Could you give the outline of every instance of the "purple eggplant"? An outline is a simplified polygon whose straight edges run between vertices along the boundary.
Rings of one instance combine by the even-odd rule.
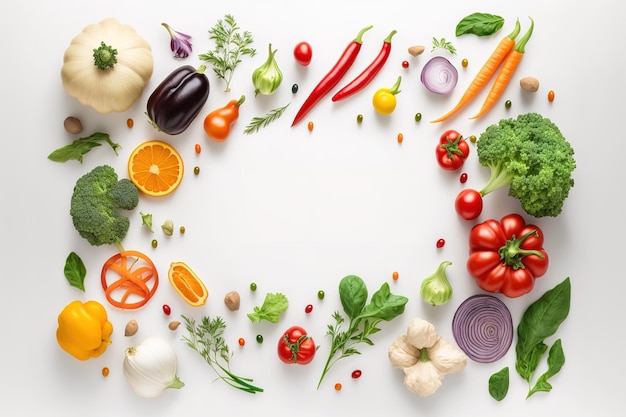
[[[202,65],[197,69],[189,65],[185,65],[176,69],[161,82],[148,99],[146,113],[152,125],[158,130],[171,135],[176,135],[185,131],[197,116],[208,98],[210,89],[209,80],[205,73],[206,66]]]

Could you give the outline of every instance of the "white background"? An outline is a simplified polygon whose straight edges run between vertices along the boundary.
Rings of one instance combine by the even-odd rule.
[[[567,1],[450,1],[409,3],[402,1],[250,1],[212,2],[28,1],[3,3],[2,110],[3,245],[0,302],[3,314],[0,396],[0,415],[27,415],[41,411],[52,416],[265,414],[310,416],[331,415],[429,415],[546,416],[597,413],[622,416],[624,290],[621,210],[616,200],[624,188],[621,158],[624,87],[618,2],[606,0],[574,5]],[[403,387],[401,371],[390,367],[385,350],[415,316],[431,321],[442,336],[454,342],[450,325],[456,306],[479,290],[466,272],[467,234],[474,222],[460,221],[453,208],[454,197],[463,188],[457,172],[442,171],[435,162],[434,147],[442,129],[455,128],[467,136],[480,134],[488,124],[528,111],[538,111],[558,124],[576,151],[575,185],[560,217],[528,219],[544,229],[551,267],[528,296],[505,300],[516,324],[527,305],[568,276],[572,282],[572,312],[558,331],[568,362],[552,381],[554,390],[525,399],[527,386],[514,371],[514,349],[493,365],[470,362],[463,372],[446,377],[442,387],[433,397],[418,398]],[[74,180],[97,165],[108,163],[125,177],[127,156],[136,145],[148,139],[165,139],[178,148],[187,164],[184,180],[175,194],[159,199],[142,197],[123,246],[148,253],[159,269],[162,281],[154,299],[140,311],[120,311],[107,304],[99,283],[100,265],[116,251],[113,247],[91,247],[75,232],[68,212]],[[100,115],[65,94],[59,76],[64,50],[84,26],[111,16],[131,25],[152,45],[156,69],[140,100],[125,114]],[[252,31],[258,56],[245,59],[235,72],[230,94],[210,71],[212,92],[200,116],[185,134],[172,138],[151,129],[143,114],[149,94],[167,74],[181,64],[200,65],[196,55],[214,47],[206,31],[228,12],[233,14],[242,29]],[[325,334],[333,311],[341,308],[336,285],[348,273],[364,278],[371,293],[387,280],[393,292],[409,297],[405,313],[373,337],[375,347],[362,346],[362,355],[342,360],[315,390],[331,341]],[[487,116],[474,122],[466,118],[481,105],[479,97],[459,117],[438,126],[427,122],[451,108],[502,36],[508,34],[516,17],[526,30],[529,15],[535,19],[535,31],[518,70],[500,103]],[[373,83],[358,95],[336,104],[328,96],[297,127],[289,127],[301,103],[361,28],[371,24],[360,55],[341,85],[356,76],[378,52],[383,39],[395,28],[391,58]],[[171,333],[166,324],[181,314],[223,316],[228,324],[227,337],[234,354],[231,367],[239,374],[250,377],[266,391],[253,397],[216,381],[210,368],[181,341],[183,329]],[[124,349],[151,335],[169,339],[179,355],[179,376],[187,385],[149,401],[132,394],[121,372]],[[77,361],[59,348],[55,340],[56,318],[63,307],[74,299],[102,301],[115,328],[113,342],[103,356],[86,362]],[[431,37],[451,39],[459,54],[450,58],[460,70],[459,87],[448,97],[428,93],[419,82],[420,69],[430,55]],[[49,152],[75,139],[63,130],[62,121],[68,114],[81,118],[87,134],[103,130],[124,147],[117,158],[106,145],[89,153],[82,165],[73,160],[63,165],[46,160]],[[276,358],[275,345],[280,333],[294,323],[306,328],[321,347],[313,363],[305,367],[284,365]],[[211,295],[206,306],[191,310],[166,282],[169,263],[185,260],[206,283]],[[201,122],[207,112],[243,94],[248,96],[230,138],[224,143],[211,142],[204,135]],[[447,272],[455,291],[450,303],[433,309],[419,299],[419,284],[443,259],[454,262]],[[250,75],[266,59],[268,42],[275,47],[285,81],[273,96],[254,98]],[[494,37],[454,36],[455,25],[462,17],[476,11],[500,14],[507,22]],[[291,303],[279,324],[252,324],[246,316],[267,292],[284,292]],[[371,108],[370,97],[377,88],[392,85],[398,75],[404,76],[396,112],[381,118]],[[162,21],[193,36],[194,54],[182,62],[172,58]],[[62,273],[68,252],[76,251],[88,265],[85,294],[69,286]],[[487,196],[480,221],[522,210],[502,189]],[[507,365],[512,370],[509,394],[503,402],[493,401],[487,391],[488,376]],[[241,132],[250,119],[288,102],[292,103],[282,118],[252,136]],[[489,174],[478,164],[475,147],[463,170],[469,174],[468,187],[481,188]],[[291,50],[302,39],[313,44],[313,62],[306,69],[295,64]],[[537,76],[542,85],[535,95],[523,94],[517,84],[523,75]],[[221,299],[231,289],[242,294],[241,311],[229,313]],[[157,228],[168,217],[188,231],[166,238]],[[154,236],[141,227],[139,210],[153,213],[156,229]],[[137,336],[125,339],[122,328],[132,318],[141,326]],[[416,59],[407,54],[408,46],[427,45],[426,53]],[[160,309],[165,302],[174,310],[169,318]],[[363,370],[359,381],[349,378],[353,369]],[[557,93],[551,105],[545,96],[551,88]],[[436,239],[446,238],[445,248],[435,249]],[[136,121],[131,131],[124,124],[129,116]],[[259,284],[256,294],[247,290],[251,281]],[[108,379],[99,373],[104,366],[112,369]],[[307,120],[315,121],[314,132],[306,131]],[[419,124],[412,119],[417,111],[425,116]],[[322,302],[315,297],[320,288],[327,294]],[[193,152],[195,142],[204,148],[199,156]],[[156,251],[149,246],[153,237],[160,241]],[[253,341],[258,333],[266,338],[262,345]],[[315,305],[312,314],[303,313],[308,303]],[[361,126],[354,121],[359,112],[365,117]],[[296,95],[290,93],[293,82],[301,87]],[[469,68],[461,69],[461,58],[469,59]],[[242,349],[236,343],[240,336],[248,341]],[[503,107],[506,98],[514,103],[508,111]],[[397,132],[405,136],[401,146],[396,141]],[[332,389],[335,382],[343,383],[342,391]],[[393,271],[399,271],[399,281],[391,281]]]

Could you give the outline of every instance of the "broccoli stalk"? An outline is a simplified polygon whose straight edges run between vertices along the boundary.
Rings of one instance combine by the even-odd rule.
[[[510,187],[508,195],[518,199],[523,209],[529,214],[536,217],[550,216],[555,217],[561,213],[564,203],[574,182],[572,173],[576,166],[573,149],[557,127],[551,120],[536,113],[525,113],[514,119],[502,119],[496,124],[490,126],[481,134],[477,143],[477,151],[479,162],[490,169],[490,179],[478,193],[482,197],[495,190],[506,186]]]
[[[98,246],[107,244],[116,246],[120,252],[124,251],[122,244],[130,225],[130,220],[119,211],[122,210],[132,210],[138,205],[139,193],[135,185],[128,179],[119,179],[113,168],[107,165],[103,165],[95,168],[77,180],[71,200],[70,214],[75,228],[91,245]]]

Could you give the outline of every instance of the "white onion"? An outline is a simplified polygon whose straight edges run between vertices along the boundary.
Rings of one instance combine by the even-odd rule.
[[[444,95],[451,93],[456,86],[458,79],[458,71],[450,61],[441,56],[436,56],[429,60],[424,66],[421,73],[421,81],[428,90],[434,93]]]

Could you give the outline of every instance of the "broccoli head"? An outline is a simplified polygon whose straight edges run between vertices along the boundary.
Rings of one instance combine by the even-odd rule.
[[[560,214],[565,200],[574,184],[572,173],[576,166],[573,148],[558,128],[551,120],[536,113],[525,113],[514,119],[502,119],[496,124],[490,126],[481,134],[477,143],[477,151],[479,162],[491,170],[490,180],[480,192],[482,196],[503,186],[509,186],[509,195],[519,200],[523,209],[529,214],[538,217],[550,216],[554,217]]]
[[[135,185],[128,179],[119,179],[115,171],[111,166],[103,165],[95,168],[77,180],[72,194],[70,211],[75,229],[92,245],[97,246],[108,244],[116,245],[122,251],[121,243],[128,231],[131,221],[118,210],[133,210],[139,203],[139,192]]]

